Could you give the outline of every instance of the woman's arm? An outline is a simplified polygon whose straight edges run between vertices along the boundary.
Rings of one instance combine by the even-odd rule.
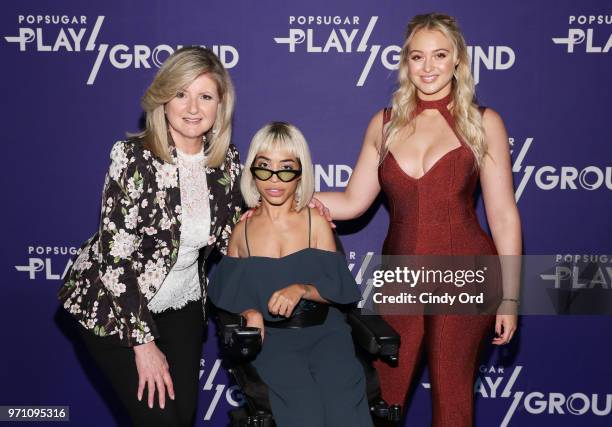
[[[367,128],[359,158],[346,188],[343,192],[321,192],[315,193],[315,197],[329,209],[333,220],[346,220],[359,217],[369,208],[380,191],[380,187],[378,179],[379,151],[382,144],[383,120],[383,110],[380,110],[371,120]]]
[[[241,313],[241,316],[245,318],[247,327],[255,327],[260,329],[260,333],[263,342],[265,334],[265,327],[262,313],[257,310],[253,309],[247,309]]]
[[[104,185],[99,233],[98,251],[100,255],[100,279],[110,298],[119,323],[125,331],[121,341],[133,348],[139,380],[137,391],[138,401],[142,399],[145,387],[148,391],[148,407],[153,408],[156,389],[160,408],[164,409],[166,390],[171,400],[175,398],[173,383],[165,356],[155,344],[154,339],[158,337],[157,329],[147,305],[147,301],[140,289],[137,275],[133,265],[138,261],[132,255],[138,252],[143,237],[140,231],[145,214],[140,211],[146,192],[147,185],[145,181],[144,168],[131,142],[118,142],[113,147],[111,154],[111,164]]]
[[[320,215],[316,209],[311,209],[312,232],[313,238],[313,247],[327,251],[334,252],[337,250],[333,233],[330,225],[324,217]],[[302,297],[304,299],[322,303],[330,303],[320,295],[316,287],[310,284],[303,284],[304,293]]]
[[[330,303],[320,295],[315,285],[301,284],[292,284],[273,293],[268,303],[268,309],[271,314],[290,317],[300,300],[304,299],[321,303]],[[326,219],[318,213],[317,209],[311,209],[311,233],[313,238],[312,247],[335,252],[336,248],[335,242],[331,228]]]
[[[510,153],[508,143],[508,138],[504,124],[498,113],[490,109],[486,109],[483,118],[483,125],[485,129],[488,151],[483,161],[480,173],[480,179],[487,218],[494,242],[499,255],[521,255],[522,244],[520,219],[515,200],[512,177]]]
[[[230,236],[227,251],[227,255],[233,257],[240,257],[241,254],[246,251],[244,247],[244,222],[240,222],[234,226]],[[260,329],[260,333],[263,341],[264,335],[264,326],[262,313],[254,308],[243,310],[240,314],[246,321],[246,327],[256,327]]]
[[[520,287],[520,259],[522,244],[520,219],[514,196],[510,155],[506,130],[501,117],[494,110],[486,109],[483,118],[483,124],[485,131],[488,150],[481,167],[480,178],[488,224],[500,259],[502,270],[503,301],[499,309],[496,324],[496,331],[499,336],[492,341],[496,344],[503,344],[509,342],[516,328],[516,317],[513,313],[517,312]]]
[[[136,271],[133,265],[139,261],[133,257],[138,251],[143,237],[140,231],[145,216],[141,211],[141,201],[145,199],[147,184],[145,180],[146,174],[132,142],[119,141],[113,147],[111,153],[111,163],[105,182],[102,199],[101,218],[99,233],[98,251],[100,255],[100,279],[112,303],[115,316],[124,333],[121,339],[127,345],[131,346],[148,343],[158,336],[155,324],[147,306],[147,300],[140,290]]]

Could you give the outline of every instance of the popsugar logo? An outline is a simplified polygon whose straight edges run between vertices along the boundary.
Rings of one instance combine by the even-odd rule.
[[[575,290],[599,288],[602,289],[612,289],[612,257],[605,255],[555,254],[555,260],[556,264],[551,274],[540,274],[540,278],[544,280],[554,282],[554,289],[568,289]]]
[[[481,398],[488,399],[511,399],[510,405],[499,425],[501,427],[508,427],[517,411],[531,415],[580,416],[587,415],[602,417],[610,415],[612,408],[612,394],[585,393],[581,392],[571,393],[534,391],[528,392],[516,390],[516,383],[523,370],[523,366],[517,365],[511,370],[501,366],[484,366],[479,367],[479,372],[474,389],[475,394],[480,394]],[[430,383],[421,383],[424,388],[429,389]]]
[[[286,44],[290,53],[296,53],[298,46],[308,53],[323,54],[360,54],[367,57],[356,81],[356,86],[360,87],[364,85],[374,65],[379,63],[388,70],[398,70],[401,46],[395,45],[384,46],[379,44],[369,42],[379,21],[379,16],[372,16],[366,19],[356,16],[288,16],[289,31],[287,37],[274,37],[274,41],[278,44]],[[479,83],[481,67],[490,70],[507,70],[513,66],[516,58],[513,49],[507,46],[468,46],[475,82]]]
[[[26,264],[15,266],[15,269],[20,272],[27,273],[28,280],[34,280],[42,278],[46,280],[62,280],[65,276],[73,263],[72,258],[77,254],[78,248],[66,246],[42,246],[28,246],[27,251]]]
[[[575,49],[589,53],[608,53],[612,47],[612,32],[609,27],[604,27],[607,25],[612,25],[612,15],[570,15],[568,19],[568,30],[567,37],[555,37],[551,39],[555,44],[566,45],[567,53],[574,53]]]
[[[183,45],[171,46],[167,44],[162,44],[155,46],[139,44],[130,45],[121,43],[113,45],[97,42],[105,20],[105,16],[97,16],[92,27],[87,16],[48,15],[19,15],[17,19],[19,26],[17,36],[4,36],[5,42],[18,44],[20,52],[34,51],[39,52],[96,52],[96,57],[86,81],[87,85],[93,85],[102,66],[106,62],[116,69],[136,69],[158,67],[177,49]],[[228,45],[212,45],[211,49],[219,58],[225,67],[229,69],[235,67],[239,60],[239,53],[235,47]]]
[[[525,165],[526,161],[526,157],[535,140],[533,137],[528,137],[524,141],[512,165],[512,172],[520,176],[519,183],[515,191],[515,198],[517,203],[526,189],[528,183],[533,180],[538,188],[542,190],[585,190],[590,191],[602,189],[612,190],[612,166],[597,166],[591,165],[580,168],[573,166],[557,166],[547,165],[543,166]],[[509,138],[511,153],[513,153],[517,142],[514,138]]]

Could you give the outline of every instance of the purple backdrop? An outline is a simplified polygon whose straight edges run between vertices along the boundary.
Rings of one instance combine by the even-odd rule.
[[[253,132],[269,120],[286,120],[300,127],[310,142],[321,188],[343,188],[355,162],[369,117],[388,103],[395,83],[398,46],[411,15],[437,10],[456,16],[472,52],[479,101],[496,109],[504,118],[512,144],[515,183],[522,220],[526,254],[611,254],[610,223],[612,176],[609,122],[612,28],[611,4],[601,1],[484,1],[322,1],[294,2],[237,0],[225,3],[193,0],[107,2],[8,0],[0,6],[2,74],[1,84],[5,156],[2,179],[6,186],[2,222],[7,227],[2,252],[1,310],[2,340],[0,404],[69,405],[74,426],[110,426],[123,416],[109,395],[73,339],[56,301],[56,292],[73,251],[96,229],[100,193],[112,143],[140,127],[139,99],[160,64],[178,45],[199,44],[214,48],[229,69],[238,90],[233,140],[244,156]],[[512,346],[490,351],[476,385],[478,426],[512,425],[609,426],[612,406],[611,317],[524,317]],[[216,341],[210,332],[203,356],[198,425],[225,426],[228,410],[242,400],[217,359]],[[380,251],[389,215],[379,206],[362,221],[340,226],[350,263],[358,270],[363,254]],[[407,425],[427,425],[431,417],[427,373],[423,373],[411,402]],[[612,269],[606,270],[605,283],[610,288]]]

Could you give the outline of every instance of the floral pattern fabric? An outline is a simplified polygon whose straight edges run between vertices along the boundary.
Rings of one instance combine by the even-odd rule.
[[[111,164],[105,180],[102,201],[100,226],[98,232],[83,245],[59,293],[64,308],[84,326],[98,336],[118,335],[123,344],[129,346],[150,342],[159,336],[147,304],[159,289],[168,273],[176,261],[180,242],[181,204],[177,164],[165,163],[145,148],[141,139],[116,142],[111,151]],[[225,255],[232,228],[239,219],[242,200],[239,187],[240,166],[238,150],[230,144],[224,164],[217,168],[206,167],[211,219],[209,245],[202,249],[200,258],[205,261],[215,247]],[[207,285],[205,262],[200,263],[200,281],[204,306]]]

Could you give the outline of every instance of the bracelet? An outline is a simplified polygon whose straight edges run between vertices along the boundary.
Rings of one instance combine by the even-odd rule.
[[[520,305],[520,301],[518,299],[508,298],[502,298],[502,301],[507,301],[517,303],[515,304]]]

